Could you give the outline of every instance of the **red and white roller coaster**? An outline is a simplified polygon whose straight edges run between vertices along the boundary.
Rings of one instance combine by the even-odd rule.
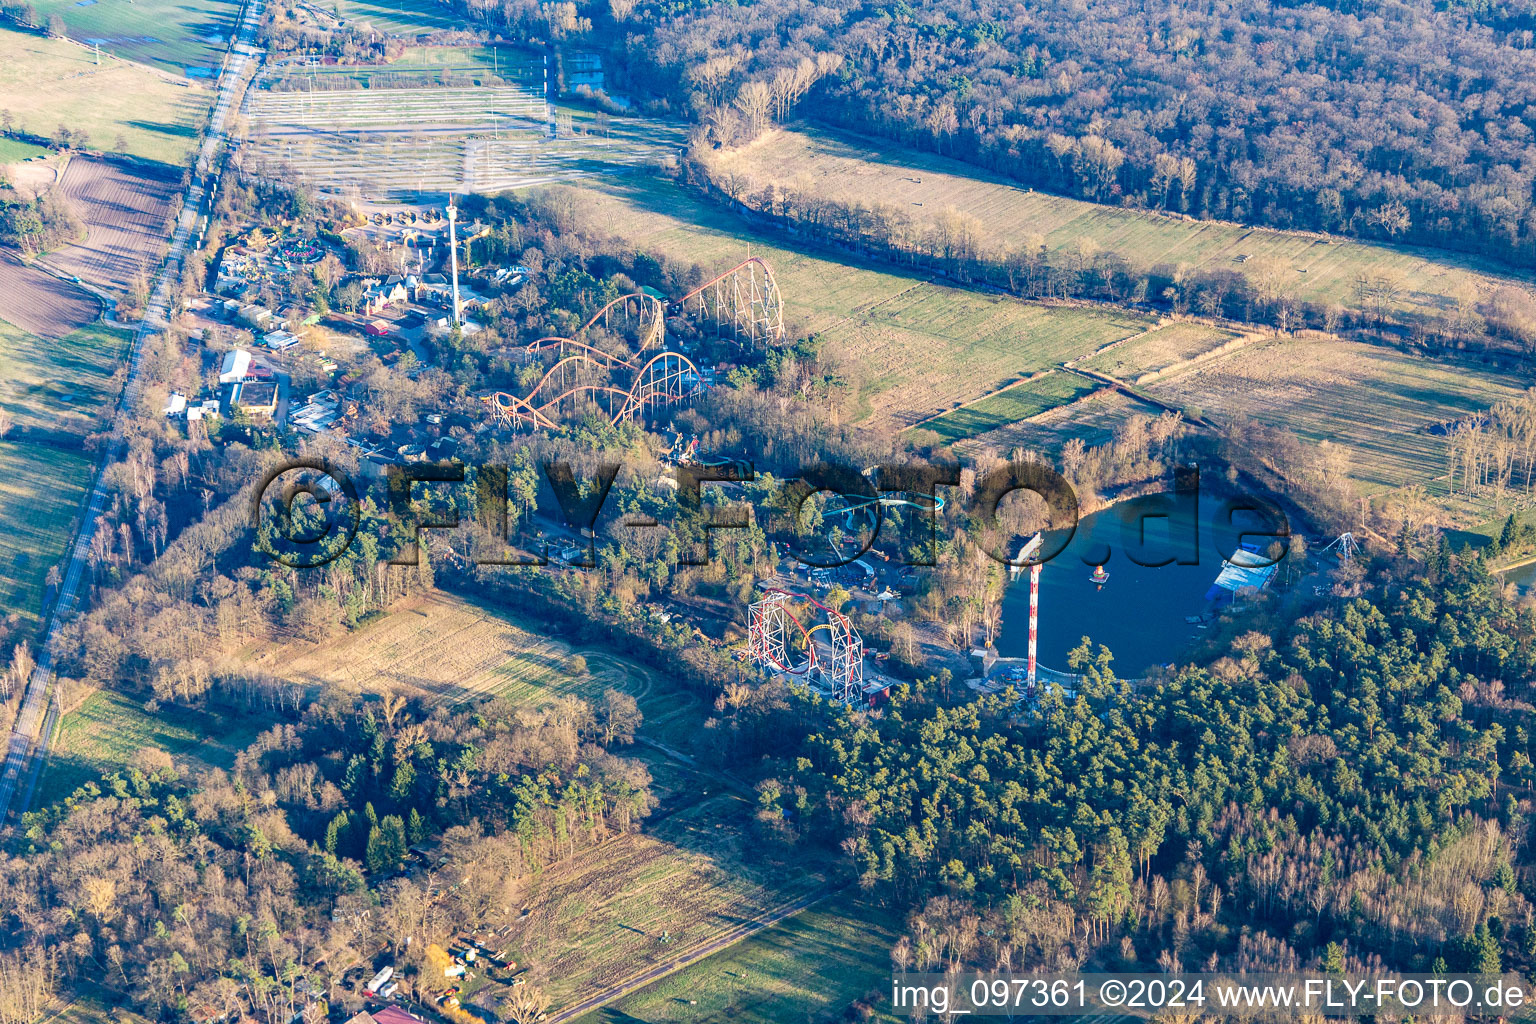
[[[667,309],[659,298],[638,291],[614,300],[595,313],[572,337],[553,336],[539,339],[526,346],[527,355],[556,354],[558,359],[523,398],[499,391],[481,398],[499,420],[512,425],[555,428],[560,415],[594,405],[602,408],[614,424],[641,416],[655,408],[673,405],[692,396],[702,385],[702,375],[688,357],[665,349],[665,322]],[[672,309],[712,317],[721,331],[728,327],[754,345],[782,341],[784,334],[781,296],[768,264],[755,256],[686,294]],[[603,352],[584,339],[599,322],[611,329],[616,321],[638,333],[633,359]],[[664,350],[642,362],[645,353],[656,348]]]
[[[777,589],[769,589],[748,608],[748,641],[750,658],[763,669],[809,678],[814,673],[830,687],[834,699],[851,704],[863,700],[863,639],[846,616],[812,597]],[[807,629],[790,611],[787,605],[798,600],[806,602],[824,613],[825,621]],[[792,630],[799,633],[804,643],[805,661],[797,665],[790,653],[788,643]],[[814,634],[826,629],[828,654],[824,658],[818,648]]]

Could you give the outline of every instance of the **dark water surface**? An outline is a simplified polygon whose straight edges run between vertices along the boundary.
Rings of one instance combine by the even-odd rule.
[[[1038,655],[1040,665],[1063,671],[1068,670],[1067,656],[1085,636],[1114,653],[1113,669],[1119,677],[1140,677],[1149,667],[1175,661],[1199,629],[1184,618],[1211,610],[1205,596],[1222,568],[1222,554],[1237,549],[1239,529],[1267,533],[1257,517],[1242,512],[1230,520],[1223,500],[1202,494],[1199,502],[1176,503],[1169,494],[1126,501],[1082,519],[1066,548],[1045,564],[1041,574]],[[1018,574],[1004,598],[1002,628],[995,646],[1002,657],[1027,657],[1029,600],[1028,572]],[[1094,565],[1102,563],[1111,578],[1100,587],[1090,580]],[[1137,564],[1132,555],[1146,563],[1176,557],[1175,563],[1155,567]],[[1250,533],[1246,540],[1265,546],[1267,541]],[[1059,535],[1046,546],[1059,547]],[[1198,524],[1198,545],[1191,534]],[[1198,564],[1177,564],[1194,557]],[[1151,517],[1152,512],[1173,513]]]

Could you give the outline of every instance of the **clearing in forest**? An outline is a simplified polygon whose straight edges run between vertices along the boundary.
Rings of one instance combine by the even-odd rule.
[[[38,788],[37,806],[63,799],[84,783],[125,767],[139,750],[152,747],[170,754],[184,766],[194,770],[211,767],[231,769],[239,752],[255,740],[267,723],[259,716],[163,707],[151,714],[138,701],[112,690],[100,690],[85,698],[81,705],[61,718]]]
[[[831,898],[721,952],[577,1020],[576,1024],[622,1024],[639,1020],[661,1024],[692,1024],[703,1021],[729,1020],[743,1024],[780,1024],[787,1021],[828,1019],[871,992],[885,992],[890,976],[890,952],[897,940],[901,925],[896,915],[852,895],[842,894]]]
[[[303,685],[361,693],[395,692],[451,705],[498,695],[519,703],[541,703],[560,695],[595,696],[608,684],[598,673],[577,669],[570,645],[532,633],[478,606],[440,595],[428,595],[407,600],[385,616],[321,645],[292,645],[270,660],[285,679]]]
[[[796,866],[772,863],[753,840],[749,821],[752,807],[742,796],[717,792],[693,806],[668,816],[640,834],[619,837],[546,870],[534,881],[525,902],[529,914],[515,925],[507,940],[550,997],[552,1011],[682,954],[782,905],[814,892],[825,884],[823,877]]]

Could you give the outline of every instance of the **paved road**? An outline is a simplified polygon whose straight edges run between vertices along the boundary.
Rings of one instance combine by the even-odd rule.
[[[575,1005],[549,1016],[545,1024],[562,1024],[654,982],[659,979],[693,964],[778,923],[843,890],[843,888],[822,890],[777,909],[767,916],[739,926],[681,956],[603,990]]]
[[[144,318],[135,333],[129,358],[128,372],[119,410],[133,409],[141,389],[140,366],[144,340],[166,327],[172,287],[204,201],[203,183],[216,160],[222,159],[224,131],[232,99],[252,61],[262,52],[253,45],[261,7],[259,0],[251,0],[245,5],[236,41],[227,59],[195,172],[165,260],[154,285]],[[50,730],[40,729],[48,704],[47,696],[54,672],[55,650],[59,628],[72,614],[87,566],[90,543],[109,495],[102,474],[98,472],[71,556],[47,624],[36,668],[30,679],[9,743],[0,780],[0,825],[4,824],[10,811],[24,812],[23,803],[12,809],[12,800],[31,756],[45,757]],[[102,470],[121,457],[124,448],[121,413],[102,457]]]

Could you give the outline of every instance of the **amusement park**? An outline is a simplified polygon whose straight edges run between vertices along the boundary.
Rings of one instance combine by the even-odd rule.
[[[527,363],[553,363],[522,396],[499,390],[481,397],[498,423],[517,429],[557,428],[560,422],[595,408],[613,425],[637,421],[686,401],[708,386],[713,374],[668,341],[668,328],[712,331],[717,340],[727,340],[749,350],[761,350],[784,340],[783,300],[768,263],[754,256],[705,282],[669,305],[655,290],[643,290],[618,297],[597,311],[570,336],[541,337],[525,346],[520,354]],[[599,335],[614,342],[604,350]]]
[[[923,620],[906,609],[928,593],[903,558],[939,521],[952,522],[944,495],[872,469],[808,482],[804,471],[787,484],[790,502],[809,518],[788,528],[773,516],[761,520],[780,567],[723,607],[680,608],[767,676],[804,684],[835,702],[856,707],[877,707],[900,679],[946,667],[969,684],[1035,694],[1043,685],[1077,686],[1070,664],[1077,638],[1089,630],[1122,658],[1130,679],[1170,662],[1185,645],[1198,640],[1223,604],[1268,587],[1275,571],[1253,552],[1232,547],[1221,553],[1221,572],[1173,565],[1150,575],[1107,552],[1118,541],[1090,544],[1076,557],[1038,558],[1051,534],[1033,533],[998,570],[1001,580],[984,646],[963,657],[964,645],[927,635],[895,669],[888,663],[891,622]],[[536,433],[559,439],[576,425],[640,428],[662,437],[650,446],[659,465],[700,472],[743,498],[739,482],[754,479],[741,450],[709,450],[701,444],[699,400],[716,384],[717,369],[755,365],[788,342],[783,290],[766,258],[750,254],[722,271],[644,277],[671,292],[625,277],[558,317],[532,320],[521,335],[496,330],[483,349],[492,371],[459,409],[430,413],[415,428],[380,437],[362,431],[342,438],[372,461],[443,459],[477,433],[517,446]],[[472,246],[493,231],[477,205],[468,214],[451,198],[446,208],[374,217],[357,231],[388,256],[393,236],[374,230],[397,223],[416,236],[393,243],[420,274],[374,283],[382,307],[364,329],[385,359],[416,352],[415,366],[429,365],[434,354],[410,325],[412,318],[437,332],[439,352],[451,331],[470,337],[482,330],[469,316],[495,315],[484,294],[509,305],[533,275],[521,248],[472,263]],[[256,266],[315,263],[325,249],[292,233],[265,238],[251,232],[260,245],[231,250],[221,270],[237,292]],[[353,430],[358,399],[318,401],[327,390],[294,412],[294,423],[307,430]],[[568,568],[593,564],[563,552],[589,550],[590,538],[560,522],[543,522]],[[1085,518],[1083,537],[1095,537],[1093,522],[1123,531],[1119,516],[1137,508],[1135,501]],[[884,522],[909,532],[896,544],[874,544]],[[427,229],[443,231],[436,244],[422,245]]]

